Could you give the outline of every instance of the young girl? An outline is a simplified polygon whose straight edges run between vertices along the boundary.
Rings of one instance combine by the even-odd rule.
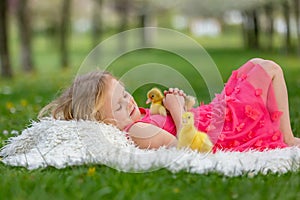
[[[287,146],[300,146],[299,138],[294,137],[291,129],[289,115],[287,90],[283,74],[279,65],[271,61],[256,58],[249,61],[237,70],[233,72],[221,94],[217,95],[211,103],[191,109],[195,116],[195,126],[201,131],[206,132],[214,143],[214,151],[219,150],[242,151],[251,150],[262,150],[278,148],[283,148]],[[95,71],[76,78],[71,86],[58,98],[42,109],[39,115],[40,118],[49,111],[54,118],[68,120],[77,119],[100,121],[114,125],[120,129],[126,131],[131,138],[139,148],[158,148],[162,146],[176,146],[177,142],[176,136],[181,127],[181,116],[184,111],[184,93],[180,90],[171,88],[165,92],[164,106],[168,109],[169,113],[166,117],[159,115],[150,115],[148,109],[139,108],[131,95],[127,92],[122,84],[117,79],[107,72]]]

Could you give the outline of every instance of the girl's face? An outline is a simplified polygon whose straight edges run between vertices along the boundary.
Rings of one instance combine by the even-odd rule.
[[[105,119],[109,121],[111,123],[115,125],[121,130],[122,130],[127,126],[141,118],[141,114],[135,101],[131,95],[126,91],[125,90],[124,86],[117,80],[114,78],[112,78],[108,80],[108,85],[104,98],[105,102],[104,103],[104,111]]]

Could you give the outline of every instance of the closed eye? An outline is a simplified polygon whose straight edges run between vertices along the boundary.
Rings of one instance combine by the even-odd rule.
[[[122,105],[120,103],[119,106],[116,110],[117,111],[121,110],[122,109]]]
[[[128,97],[128,93],[126,92],[124,92],[123,97],[126,98]]]

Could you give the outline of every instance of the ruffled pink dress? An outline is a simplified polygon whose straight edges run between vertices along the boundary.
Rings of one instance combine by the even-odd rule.
[[[271,79],[260,65],[255,65],[250,62],[248,62],[237,70],[233,72],[225,86],[224,90],[213,99],[212,102],[206,105],[203,104],[198,107],[191,110],[194,114],[195,122],[195,126],[201,131],[207,133],[214,144],[213,151],[223,150],[224,151],[241,151],[254,150],[263,151],[269,149],[282,148],[287,147],[283,140],[283,135],[279,129],[281,112],[278,110]],[[139,122],[151,123],[167,131],[176,136],[176,128],[171,116],[164,117],[159,115],[150,115],[149,109],[140,109],[144,116]],[[127,132],[132,125],[126,128]]]

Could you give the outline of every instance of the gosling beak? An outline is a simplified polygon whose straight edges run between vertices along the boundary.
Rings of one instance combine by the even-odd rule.
[[[183,118],[182,121],[183,124],[186,124],[187,123],[187,119],[185,118]]]
[[[152,103],[150,102],[152,101],[149,97],[146,102],[146,104]]]

